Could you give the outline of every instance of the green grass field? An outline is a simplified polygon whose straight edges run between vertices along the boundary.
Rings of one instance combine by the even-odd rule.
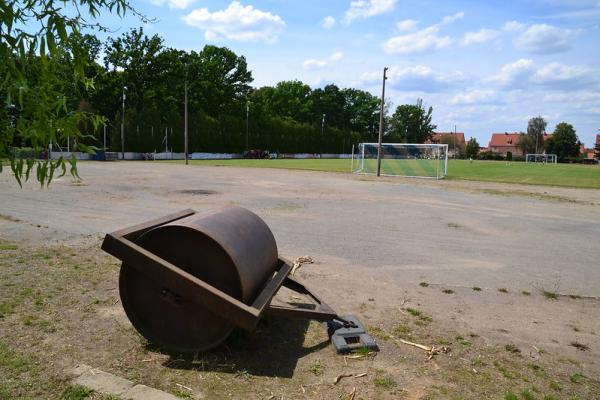
[[[538,164],[527,164],[522,162],[486,161],[449,160],[448,173],[447,179],[456,179],[540,185],[600,189],[600,165],[553,164],[544,165]],[[195,165],[293,169],[350,173],[351,169],[351,161],[342,159],[305,159],[251,160],[242,159],[240,160],[193,160],[189,162]],[[404,162],[400,168],[397,163],[387,163],[385,159],[382,164],[382,172],[387,173],[401,171],[407,174],[421,174],[426,173],[435,176],[435,163],[431,161],[413,160],[411,164]],[[183,161],[173,161],[179,163]]]

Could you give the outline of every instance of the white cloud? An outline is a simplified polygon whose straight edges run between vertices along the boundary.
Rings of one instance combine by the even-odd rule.
[[[415,30],[418,24],[418,21],[410,19],[406,19],[406,20],[399,21],[396,25],[399,31],[410,31]]]
[[[504,24],[503,29],[506,32],[514,32],[523,30],[526,26],[526,25],[513,20],[514,21],[508,21]]]
[[[206,40],[222,40],[224,39],[238,41],[259,41],[274,42],[277,38],[278,33],[285,27],[285,23],[282,18],[269,12],[259,10],[250,5],[244,7],[239,1],[232,1],[225,10],[217,11],[211,13],[207,8],[202,8],[194,10],[182,18],[188,25],[204,30]]]
[[[444,24],[449,24],[454,22],[464,17],[464,12],[461,11],[454,14],[455,15],[445,16],[443,19],[441,23]]]
[[[448,36],[437,36],[441,26],[454,22],[464,16],[464,12],[459,12],[451,16],[445,16],[441,23],[433,25],[413,33],[393,37],[389,39],[382,44],[384,51],[390,54],[402,54],[419,53],[438,50],[448,46],[455,40]]]
[[[331,16],[326,16],[321,22],[321,26],[326,29],[330,29],[334,27],[336,24],[336,20],[335,18]]]
[[[580,32],[576,30],[564,29],[545,24],[534,24],[519,36],[515,39],[514,43],[517,48],[524,51],[541,54],[546,54],[563,52],[569,50],[574,39]]]
[[[583,88],[593,88],[598,82],[597,73],[591,69],[579,66],[569,66],[554,62],[537,69],[531,78],[531,82],[545,86],[562,87],[566,89]]]
[[[420,65],[409,67],[391,67],[387,74],[389,85],[393,88],[404,90],[412,90],[420,92],[437,92],[459,84],[465,80],[463,74],[459,72],[444,74],[438,72],[427,66]],[[375,83],[381,81],[381,72],[374,71],[362,74],[360,78],[361,83]]]
[[[367,18],[389,12],[393,10],[397,1],[398,0],[358,0],[350,2],[350,8],[345,12],[344,21],[346,24],[350,24],[354,20]]]
[[[543,87],[547,89],[571,91],[581,89],[596,90],[600,89],[600,78],[595,70],[592,68],[582,66],[566,65],[556,62],[554,62],[538,67],[529,59],[520,59],[520,60],[503,66],[499,73],[484,81],[498,84],[506,87],[521,88],[525,90],[531,90],[536,87],[538,88]]]
[[[450,101],[451,104],[478,104],[487,102],[493,99],[496,91],[490,90],[473,90],[469,91],[455,95]]]
[[[342,59],[344,55],[343,52],[339,51],[331,54],[329,58],[332,61],[338,61]]]
[[[399,54],[420,53],[431,50],[438,50],[451,44],[454,41],[448,36],[438,36],[439,27],[435,25],[410,34],[393,37],[383,43],[383,47],[384,51],[390,54]]]
[[[499,73],[493,76],[486,81],[488,81],[502,85],[510,85],[514,83],[519,79],[523,80],[523,78],[527,79],[532,72],[534,67],[533,60],[529,59],[520,59],[512,63],[504,65],[501,69]]]
[[[306,59],[303,63],[303,68],[306,70],[316,69],[323,68],[327,66],[327,61],[323,60],[319,60],[312,58],[310,59]]]
[[[333,53],[326,59],[321,60],[313,58],[305,60],[303,63],[303,68],[306,70],[311,70],[324,68],[331,65],[336,62],[342,59],[344,56],[343,52],[338,51]]]
[[[192,5],[192,4],[196,2],[196,0],[152,0],[152,3],[158,6],[161,6],[165,4],[168,4],[170,9],[185,9]]]
[[[466,46],[474,44],[482,44],[494,39],[499,36],[500,32],[491,29],[487,29],[483,28],[476,32],[467,32],[464,36],[462,40],[462,45]]]

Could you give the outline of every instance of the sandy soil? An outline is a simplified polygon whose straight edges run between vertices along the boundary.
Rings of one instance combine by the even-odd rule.
[[[382,353],[355,372],[369,371],[370,389],[361,386],[363,397],[449,398],[456,394],[469,398],[521,388],[538,378],[536,369],[529,371],[526,366],[535,362],[552,371],[551,379],[568,381],[564,390],[554,389],[556,398],[566,398],[571,391],[583,398],[599,394],[600,316],[600,242],[600,191],[472,182],[375,178],[316,172],[189,166],[161,163],[86,163],[79,165],[84,184],[73,185],[67,177],[53,182],[50,190],[41,190],[32,183],[21,189],[5,174],[0,175],[0,239],[19,245],[2,258],[4,288],[0,295],[14,298],[13,285],[23,285],[24,278],[34,281],[40,277],[18,274],[18,260],[45,250],[58,252],[56,258],[83,250],[101,265],[111,265],[102,275],[106,280],[86,289],[102,300],[91,307],[99,326],[82,328],[70,321],[70,333],[84,343],[94,329],[117,341],[113,352],[104,340],[95,338],[93,345],[72,343],[69,351],[58,347],[60,336],[48,339],[48,351],[61,358],[64,365],[78,361],[94,365],[92,353],[97,351],[96,364],[134,378],[147,374],[136,359],[115,363],[116,353],[133,346],[137,355],[163,360],[152,368],[152,385],[169,387],[175,377],[164,375],[165,360],[151,348],[143,347],[120,309],[116,287],[117,263],[97,249],[103,234],[187,207],[202,211],[232,204],[246,207],[263,217],[275,234],[281,256],[291,259],[308,254],[318,262],[301,267],[299,276],[342,314],[358,314],[382,345]],[[278,339],[271,325],[289,333],[304,333],[304,342],[272,359],[285,359],[286,373],[252,367],[252,354],[245,353],[234,360],[251,377],[270,376],[259,391],[236,370],[232,376],[258,399],[283,387],[271,382],[273,375],[289,379],[283,385],[289,398],[327,398],[350,392],[357,381],[325,388],[316,384],[348,368],[326,347],[319,324],[279,326],[277,321],[264,328]],[[427,364],[420,349],[397,346],[388,336],[388,332],[404,332],[408,338],[428,343],[452,343],[452,355],[441,355]],[[181,369],[198,393],[214,393],[227,398],[227,391],[189,374],[197,372],[186,363]],[[491,386],[475,377],[458,374],[464,361],[467,371],[490,369]],[[585,388],[568,382],[573,372],[587,376]],[[501,366],[510,364],[523,380],[508,379]],[[265,352],[270,352],[264,337],[254,336],[250,340]],[[17,333],[0,333],[8,345],[23,336]],[[419,319],[406,310],[416,308],[431,319]],[[324,374],[309,373],[317,361],[323,364]],[[16,322],[18,312],[0,320],[0,325]],[[396,383],[389,387],[374,382],[389,376]],[[504,351],[506,344],[514,344],[521,353]],[[588,351],[577,350],[572,343],[586,344]],[[115,337],[114,326],[120,327],[122,338]],[[503,375],[497,382],[493,373]]]

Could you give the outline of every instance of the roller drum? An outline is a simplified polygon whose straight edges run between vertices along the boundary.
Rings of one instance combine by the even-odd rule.
[[[145,233],[135,240],[136,244],[246,304],[250,304],[260,292],[266,282],[273,274],[278,264],[278,253],[274,236],[264,221],[254,213],[239,207],[229,207],[208,215],[193,215],[155,228]],[[228,337],[234,325],[222,317],[200,306],[191,303],[181,296],[176,282],[168,287],[146,275],[140,270],[123,263],[120,274],[120,296],[127,315],[138,331],[151,342],[167,349],[186,352],[203,351],[215,347]]]

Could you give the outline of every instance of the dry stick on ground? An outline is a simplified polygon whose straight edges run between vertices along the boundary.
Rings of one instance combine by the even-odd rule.
[[[393,341],[397,343],[401,343],[413,346],[425,351],[428,355],[428,360],[430,360],[436,355],[441,353],[446,354],[451,350],[449,348],[444,346],[437,348],[434,346],[436,345],[428,346],[412,342],[399,338],[397,338],[388,332],[384,331]]]
[[[298,257],[294,263],[292,269],[290,273],[293,276],[295,274],[296,270],[300,268],[302,264],[310,264],[314,263],[314,260],[309,256],[305,255],[305,256]]]

